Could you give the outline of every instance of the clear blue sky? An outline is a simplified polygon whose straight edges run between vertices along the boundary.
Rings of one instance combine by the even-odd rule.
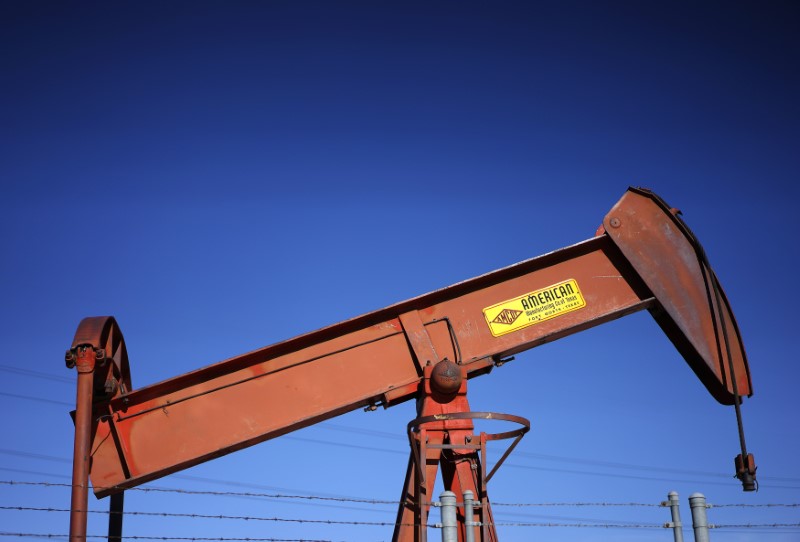
[[[732,475],[738,444],[733,410],[714,402],[647,313],[631,316],[531,351],[469,385],[473,408],[528,416],[534,426],[489,487],[494,503],[660,503],[672,489],[680,492],[684,523],[691,524],[687,496],[699,490],[714,504],[800,503],[796,331],[800,149],[800,9],[796,2],[441,2],[431,3],[333,2],[4,2],[0,8],[0,254],[0,340],[5,354],[0,366],[0,481],[69,483],[75,374],[63,367],[63,354],[81,317],[116,315],[127,340],[136,388],[590,238],[628,185],[647,186],[680,210],[705,247],[737,315],[751,363],[755,394],[743,407],[749,447],[759,464],[760,492],[745,495]],[[416,414],[410,402],[386,411],[356,412],[147,485],[196,491],[245,491],[390,501],[399,498],[408,451],[403,428]],[[360,502],[206,496],[129,491],[126,510],[365,522],[394,522],[394,507]],[[392,527],[127,516],[126,535],[287,538],[362,541],[390,540]],[[494,507],[498,523],[662,524],[670,519],[667,509],[644,507]],[[500,526],[502,541],[591,542],[605,540],[669,541],[667,530],[535,527]],[[0,484],[0,506],[69,508],[67,488]],[[66,534],[68,514],[1,509],[1,532]],[[711,523],[800,523],[798,508],[711,508]],[[800,541],[800,528],[714,530],[714,541]],[[90,516],[89,535],[105,533],[104,517]]]

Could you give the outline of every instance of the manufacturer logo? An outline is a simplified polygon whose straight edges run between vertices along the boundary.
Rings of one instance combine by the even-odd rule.
[[[509,325],[513,324],[523,311],[515,310],[506,308],[501,311],[492,321],[492,323],[499,324],[504,324]]]

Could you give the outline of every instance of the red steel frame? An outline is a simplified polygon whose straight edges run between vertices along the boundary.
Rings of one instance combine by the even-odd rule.
[[[596,236],[587,241],[346,321],[137,390],[132,390],[123,334],[112,317],[93,317],[82,320],[67,356],[68,365],[78,367],[72,539],[77,542],[87,525],[76,511],[84,510],[89,475],[97,497],[106,496],[364,406],[390,405],[425,396],[425,369],[446,358],[455,362],[467,379],[489,373],[495,364],[511,355],[647,308],[716,400],[739,407],[740,397],[752,395],[749,368],[739,331],[727,300],[697,241],[675,211],[649,190],[630,188],[605,218]],[[524,312],[511,310],[491,323],[485,314],[488,308],[527,296],[549,301],[544,291],[568,280],[579,287],[584,305],[503,333],[496,330]],[[743,455],[737,458],[737,477],[753,476],[756,468],[741,439]]]
[[[411,452],[393,536],[393,541],[427,541],[427,520],[437,472],[441,466],[444,486],[459,496],[469,489],[476,498],[477,504],[472,517],[466,517],[464,510],[458,512],[459,527],[458,540],[464,542],[467,529],[473,528],[473,540],[497,542],[497,536],[487,491],[487,483],[530,427],[528,420],[517,416],[487,412],[470,412],[466,395],[467,387],[465,369],[446,359],[425,367],[420,400],[418,404],[419,417],[408,424]],[[499,420],[519,424],[518,429],[488,436],[484,431],[474,436],[472,419]],[[486,455],[488,440],[515,439],[488,474],[487,466]],[[436,368],[443,368],[459,375],[453,380],[458,388],[450,394],[437,392],[436,383],[442,380],[435,374]]]

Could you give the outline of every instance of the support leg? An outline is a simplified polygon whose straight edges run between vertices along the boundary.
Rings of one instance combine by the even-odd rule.
[[[88,482],[91,448],[93,384],[95,361],[95,350],[90,347],[78,347],[75,363],[78,373],[75,422],[75,435],[74,444],[70,523],[70,542],[86,542],[88,497]]]
[[[108,531],[108,542],[120,542],[122,539],[123,515],[124,507],[124,492],[120,492],[110,496],[110,509]]]
[[[441,444],[444,437],[443,433],[438,431],[424,431],[420,436],[420,441],[411,445],[417,447],[417,452],[412,450],[405,479],[404,489],[397,517],[393,538],[393,542],[425,542],[427,531],[427,518],[438,472],[441,455],[441,450],[437,448],[431,449],[426,444]],[[417,465],[416,457],[423,461],[424,478]],[[421,455],[415,457],[415,452]]]

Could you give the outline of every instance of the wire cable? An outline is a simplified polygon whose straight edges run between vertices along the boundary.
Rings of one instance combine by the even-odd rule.
[[[148,492],[216,496],[239,496],[282,499],[290,499],[339,502],[350,502],[366,504],[383,504],[399,505],[399,500],[384,500],[347,497],[337,497],[327,496],[248,492],[179,489],[175,488],[149,487],[121,488],[117,486],[106,487],[95,486],[94,490],[103,489]],[[72,484],[46,482],[0,481],[0,485],[18,485],[64,487],[73,487]]]
[[[206,541],[227,542],[231,541],[252,542],[335,542],[328,539],[296,539],[274,538],[234,537],[193,537],[159,536],[125,535],[123,539],[130,540],[169,540],[192,541]],[[9,532],[0,531],[0,537],[47,538],[70,538],[69,534],[31,533]],[[108,535],[85,535],[86,539],[93,538],[108,539]]]
[[[65,513],[74,512],[110,515],[115,514],[129,516],[149,516],[179,518],[227,520],[256,521],[283,523],[318,524],[360,526],[417,526],[417,524],[409,523],[381,522],[374,522],[343,520],[313,519],[248,516],[238,516],[218,514],[177,513],[167,512],[127,511],[91,510],[75,510],[46,507],[0,506],[0,510],[15,511],[58,512]]]
[[[227,491],[199,490],[191,490],[161,487],[156,488],[137,487],[124,490],[127,491],[156,492],[199,495],[222,496],[232,495],[236,496],[263,497],[282,499],[296,499],[349,502],[382,505],[398,505],[401,501],[362,498],[272,493],[262,493]],[[492,507],[639,507],[662,508],[669,506],[663,503],[620,502],[552,502],[530,503],[516,503],[496,502],[492,501]],[[725,503],[723,504],[708,504],[707,508],[800,508],[800,503]],[[19,486],[61,487],[71,488],[74,484],[53,482],[4,480],[0,480],[0,485]]]

